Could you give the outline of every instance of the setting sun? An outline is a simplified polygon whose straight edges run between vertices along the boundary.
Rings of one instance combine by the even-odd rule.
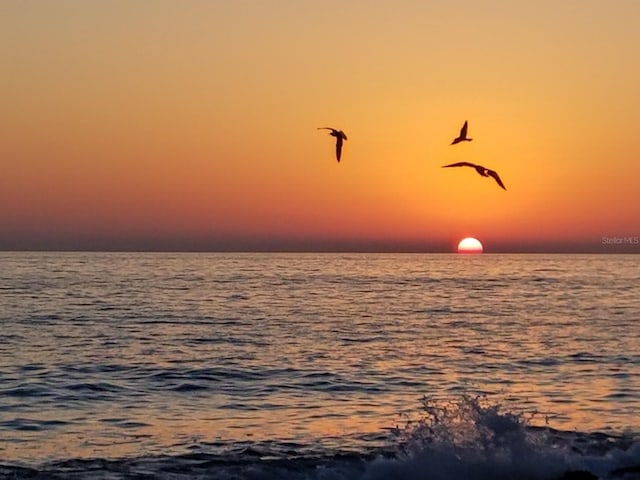
[[[457,248],[458,253],[483,253],[483,247],[480,241],[472,237],[468,237],[461,240],[458,245],[458,250]]]

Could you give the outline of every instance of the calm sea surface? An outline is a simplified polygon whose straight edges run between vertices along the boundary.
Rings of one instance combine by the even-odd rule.
[[[545,434],[544,467],[535,478],[548,478],[567,469],[589,469],[603,478],[640,463],[640,255],[201,254],[103,253],[0,253],[0,478],[146,478],[388,478],[482,478],[474,468],[440,476],[431,468],[450,453],[460,461],[460,428],[466,441],[489,429],[497,432],[495,417],[522,432]],[[590,448],[558,458],[557,442],[575,449],[576,441]],[[492,478],[516,478],[496,473],[497,463],[488,460]],[[431,426],[428,441],[418,426]],[[419,467],[407,467],[422,455]],[[438,444],[438,455],[426,451]]]

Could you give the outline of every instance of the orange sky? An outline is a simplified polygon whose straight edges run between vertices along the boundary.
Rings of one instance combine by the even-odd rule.
[[[191,1],[148,0],[107,2],[10,0],[0,5],[0,96],[0,249],[334,249],[450,251],[464,235],[477,236],[488,251],[573,250],[614,251],[601,237],[640,237],[640,2],[635,0],[447,1],[311,1],[303,0]],[[465,160],[497,170],[508,188],[506,192],[469,169],[441,169],[440,165]],[[334,160],[334,141],[321,126],[341,127],[348,135],[340,165]],[[448,146],[466,118],[473,142]],[[621,250],[640,253],[640,245],[630,244]]]

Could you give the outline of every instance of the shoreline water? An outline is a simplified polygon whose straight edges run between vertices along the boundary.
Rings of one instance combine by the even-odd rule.
[[[423,394],[436,401],[454,401],[462,395],[483,395],[500,408],[499,420],[521,413],[535,416],[526,432],[546,432],[569,451],[564,464],[554,456],[560,448],[547,438],[538,440],[544,453],[535,478],[551,478],[546,469],[586,469],[600,474],[637,465],[640,397],[640,257],[620,255],[513,255],[483,254],[478,256],[393,254],[264,254],[2,253],[0,326],[0,478],[19,478],[34,475],[68,478],[380,478],[385,469],[417,479],[443,458],[426,452],[415,459],[393,457],[399,443],[389,433],[409,415],[421,413],[419,401]],[[490,462],[486,468],[504,479],[503,464]],[[469,452],[469,462],[449,468],[470,468],[480,451]],[[462,438],[469,439],[482,422],[473,421]],[[482,478],[472,471],[449,478]]]

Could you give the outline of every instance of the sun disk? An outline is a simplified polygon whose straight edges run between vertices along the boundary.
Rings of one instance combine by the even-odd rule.
[[[483,247],[480,241],[472,237],[468,237],[461,240],[458,245],[458,250],[457,248],[458,253],[483,253]]]

